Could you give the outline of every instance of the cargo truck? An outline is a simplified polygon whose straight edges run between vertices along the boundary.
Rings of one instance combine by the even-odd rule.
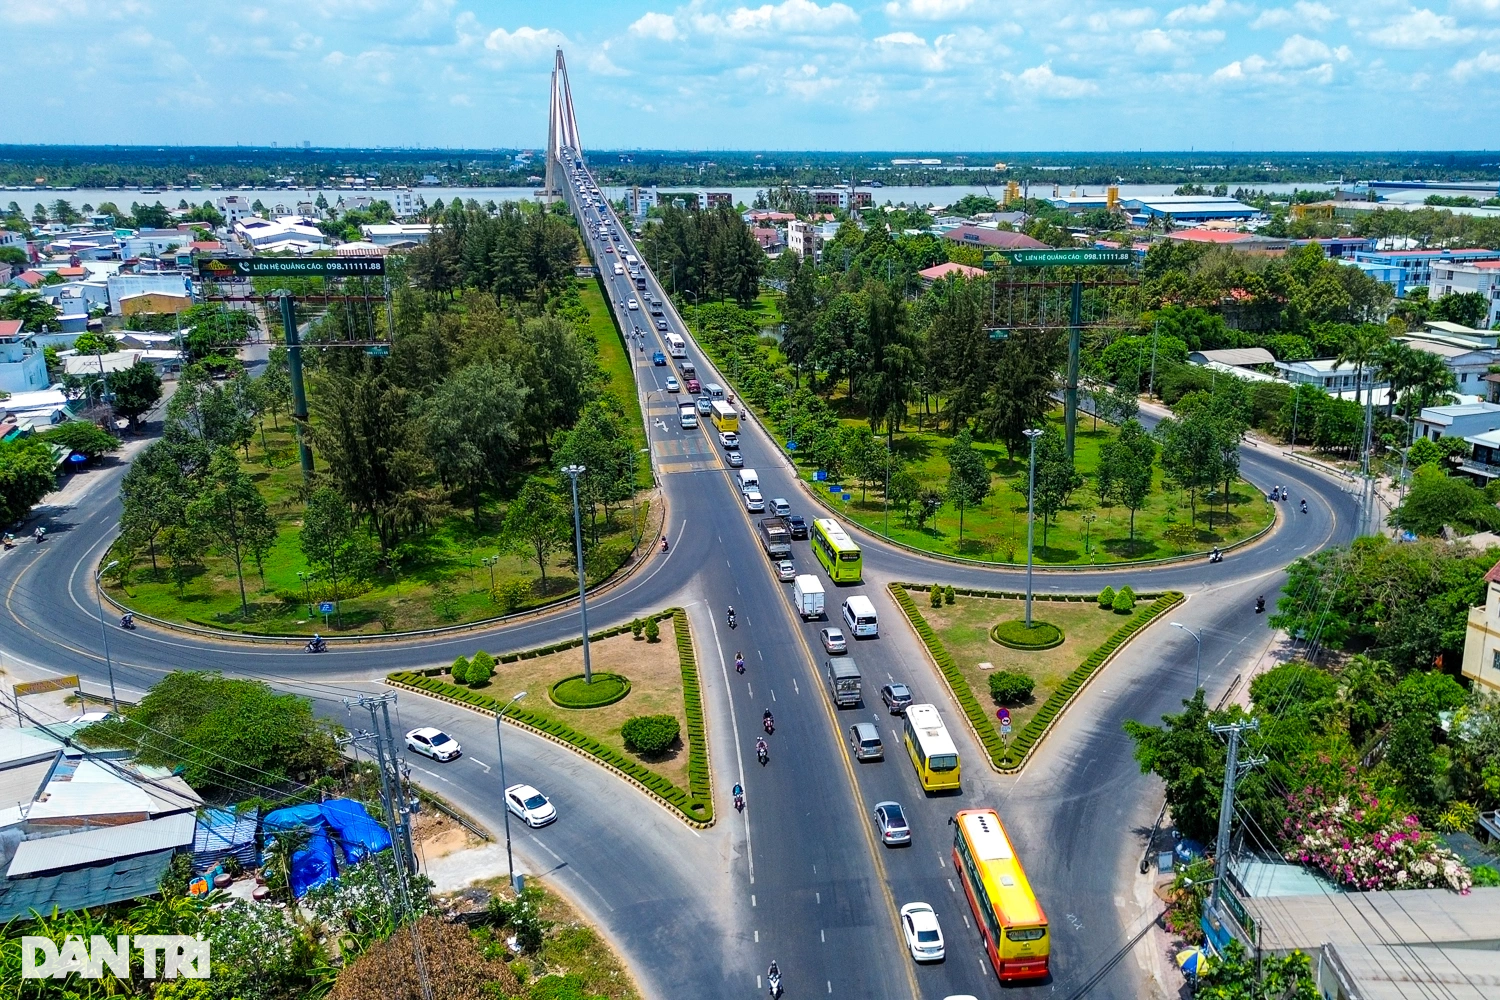
[[[817,575],[805,574],[796,577],[794,581],[794,598],[798,612],[804,620],[821,618],[825,610],[825,591]]]
[[[836,705],[841,708],[858,706],[861,702],[861,676],[856,664],[852,658],[846,656],[826,661],[825,668],[832,695]]]
[[[767,555],[774,560],[786,559],[791,555],[790,534],[785,522],[779,517],[763,518],[759,523],[760,541]]]

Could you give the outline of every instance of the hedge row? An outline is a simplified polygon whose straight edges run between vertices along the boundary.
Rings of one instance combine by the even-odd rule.
[[[504,715],[553,736],[627,774],[689,818],[698,822],[709,822],[714,818],[702,703],[697,668],[684,609],[670,609],[650,616],[657,620],[674,618],[683,683],[684,708],[688,723],[689,753],[689,790],[685,791],[664,777],[617,750],[598,741],[557,720],[518,704],[512,704]],[[436,679],[443,668],[390,673],[389,680],[491,712],[499,712],[505,702],[477,691]],[[582,644],[581,638],[503,656],[498,662],[508,663],[570,649]],[[628,623],[590,635],[594,641],[631,631]]]
[[[962,596],[1014,600],[1024,600],[1026,596],[1025,592],[1004,592],[958,587],[953,589],[955,595]],[[1071,603],[1096,603],[1097,595],[1033,593],[1033,601],[1051,601]],[[932,585],[917,583],[900,583],[895,585],[904,589],[926,592],[930,591]],[[1157,593],[1137,593],[1135,597],[1139,600],[1153,599],[1164,595]]]
[[[1180,592],[1170,591],[1154,596],[1152,603],[1138,611],[1085,659],[1052,694],[1007,746],[935,632],[925,620],[902,584],[890,584],[890,590],[923,640],[996,767],[1006,771],[1019,768],[1050,726],[1096,669],[1117,649],[1156,617],[1184,599]],[[957,593],[969,596],[996,597],[1025,596],[986,591],[958,589]],[[1049,595],[1046,599],[1091,602],[1095,597],[1074,595],[1061,596]],[[909,585],[925,591],[926,586]]]

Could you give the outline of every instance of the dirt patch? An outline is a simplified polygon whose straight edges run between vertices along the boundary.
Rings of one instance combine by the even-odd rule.
[[[459,824],[428,804],[424,804],[423,810],[411,816],[412,836],[418,855],[425,859],[439,858],[481,843],[480,839],[475,837]]]
[[[923,616],[935,630],[987,713],[993,716],[996,706],[989,693],[988,678],[996,669],[1027,673],[1036,682],[1032,697],[1026,704],[1010,708],[1013,730],[1017,732],[1076,667],[1131,617],[1100,609],[1095,602],[1033,601],[1033,619],[1050,622],[1064,632],[1064,642],[1050,649],[1030,651],[1008,648],[992,640],[989,631],[997,622],[1024,618],[1025,602],[1021,600],[957,596],[954,604],[930,608],[926,591],[910,592]]]
[[[660,621],[660,642],[651,643],[626,633],[591,643],[590,656],[592,671],[622,674],[632,682],[629,695],[614,704],[594,709],[570,709],[557,706],[547,696],[548,689],[558,681],[583,672],[583,653],[581,647],[541,657],[497,665],[491,682],[478,690],[492,697],[504,698],[521,689],[529,692],[526,705],[635,758],[681,788],[688,788],[687,724],[673,618]],[[631,716],[669,714],[678,719],[682,734],[680,746],[661,755],[645,756],[627,751],[620,733],[624,722]]]

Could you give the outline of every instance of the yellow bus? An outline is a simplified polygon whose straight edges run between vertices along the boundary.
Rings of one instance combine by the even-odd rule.
[[[860,549],[835,520],[828,518],[814,519],[810,537],[810,545],[817,559],[834,583],[855,583],[861,580],[862,557]]]
[[[960,761],[956,747],[940,718],[937,708],[930,704],[909,705],[904,714],[905,728],[905,744],[923,787],[927,791],[955,789],[960,787]]]
[[[733,406],[722,400],[714,400],[711,407],[710,416],[712,423],[720,433],[738,431],[739,423],[738,413]]]
[[[954,867],[959,874],[991,962],[1001,983],[1045,978],[1048,974],[1050,943],[1047,919],[1033,892],[996,811],[990,808],[961,810],[955,816]]]

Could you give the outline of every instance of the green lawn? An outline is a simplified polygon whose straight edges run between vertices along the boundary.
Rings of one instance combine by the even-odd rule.
[[[1017,600],[956,596],[954,604],[932,609],[928,592],[913,589],[910,593],[923,616],[936,632],[988,715],[994,717],[997,706],[989,694],[988,677],[996,670],[1018,671],[1032,676],[1036,686],[1028,703],[1010,708],[1014,731],[1018,731],[1077,666],[1131,617],[1107,611],[1092,602],[1033,601],[1033,621],[1047,621],[1064,632],[1064,643],[1051,649],[1036,651],[1014,650],[993,641],[988,632],[999,621],[1024,619],[1024,600]]]
[[[608,391],[621,405],[625,418],[624,422],[633,442],[639,450],[645,451],[647,447],[644,424],[631,359],[612,312],[606,304],[600,279],[578,279],[579,298],[589,313],[588,328],[598,346],[599,365],[610,377]],[[653,484],[649,461],[642,461],[638,467],[637,486],[642,489],[650,488]]]

